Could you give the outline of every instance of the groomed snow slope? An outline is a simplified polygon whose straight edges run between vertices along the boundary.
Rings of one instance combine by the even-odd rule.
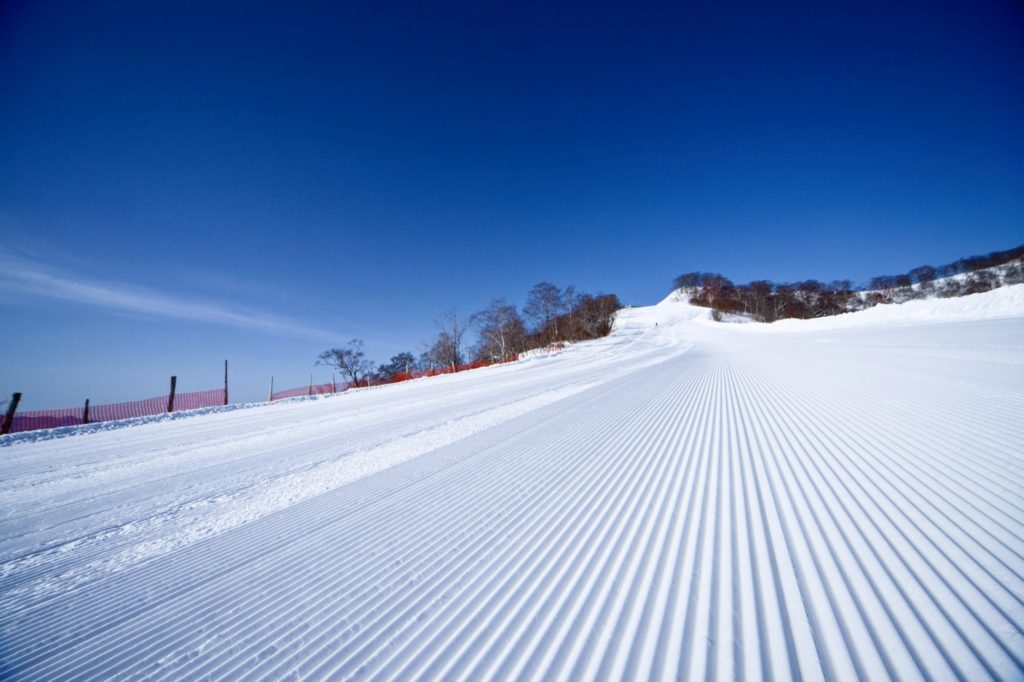
[[[9,439],[0,451],[0,647],[0,678],[145,678],[624,679],[1024,679],[1024,285],[948,302],[922,302],[917,314],[879,309],[828,320],[767,326],[712,324],[704,311],[670,299],[656,306],[623,311],[611,337],[530,361],[317,400],[264,406],[45,440]]]

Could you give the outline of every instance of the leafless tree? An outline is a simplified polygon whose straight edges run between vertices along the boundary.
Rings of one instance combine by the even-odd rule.
[[[378,366],[375,374],[378,381],[384,383],[393,381],[400,377],[410,378],[413,370],[417,366],[417,361],[411,352],[403,352],[393,356],[388,363]]]
[[[564,299],[563,292],[554,284],[547,282],[541,282],[533,286],[528,295],[527,302],[524,308],[524,313],[534,324],[537,332],[547,336],[549,341],[555,341],[560,340],[558,325],[558,318],[564,308]]]
[[[1024,264],[1018,262],[1008,265],[1004,272],[1003,279],[1003,284],[1008,285],[1024,283]]]
[[[357,386],[362,381],[372,372],[373,363],[367,359],[363,350],[363,342],[359,339],[353,339],[344,347],[327,350],[320,354],[317,364],[323,364],[337,368],[343,375],[347,376],[353,386]]]
[[[562,333],[566,336],[570,337],[576,333],[578,324],[577,315],[579,308],[583,305],[584,301],[589,295],[581,291],[578,291],[574,285],[567,285],[563,291],[562,302],[562,306],[565,316],[566,329]]]
[[[523,340],[526,334],[524,324],[515,306],[509,303],[503,298],[497,298],[492,300],[487,308],[470,316],[470,324],[477,328],[480,339],[475,355],[478,359],[499,360],[521,350]]]
[[[434,320],[439,332],[438,337],[432,349],[438,351],[441,355],[433,354],[440,364],[450,365],[453,371],[462,363],[462,347],[465,334],[469,324],[458,316],[457,309],[453,307],[446,310]]]
[[[968,276],[965,281],[962,295],[966,295],[988,291],[999,286],[998,278],[990,271],[986,270],[974,271]]]
[[[697,288],[700,285],[702,273],[698,272],[690,272],[679,276],[674,280],[673,285],[675,289],[682,289],[689,290]]]
[[[623,307],[621,302],[615,294],[599,294],[595,296],[588,294],[581,294],[576,310],[576,324],[579,334],[574,338],[580,340],[598,338],[606,335],[610,332],[617,312]]]
[[[448,333],[441,331],[424,354],[431,370],[436,369],[449,369],[454,372],[461,360],[457,352],[452,338]]]
[[[771,282],[764,280],[760,280],[752,282],[745,287],[741,287],[739,291],[744,305],[744,312],[751,315],[756,319],[761,320],[766,320],[771,313],[769,302],[772,296],[773,286]]]
[[[912,269],[909,273],[909,276],[916,280],[919,284],[921,289],[924,290],[929,289],[936,276],[937,271],[934,267],[926,265]]]

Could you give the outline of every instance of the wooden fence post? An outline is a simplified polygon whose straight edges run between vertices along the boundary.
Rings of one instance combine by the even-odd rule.
[[[8,407],[2,427],[0,430],[0,435],[7,434],[9,433],[13,425],[14,416],[21,399],[22,395],[20,392],[15,392]]]
[[[313,376],[311,373],[308,391],[308,396],[312,396]]]
[[[89,410],[90,400],[86,399],[84,408],[83,413],[83,419],[82,424],[89,424]]]
[[[332,393],[336,393],[337,392],[336,387],[336,376],[333,372],[332,375]]]
[[[229,360],[225,359],[224,366],[224,406],[228,405],[228,361]]]
[[[272,402],[273,398],[274,377],[272,376],[270,380],[270,386],[269,393],[268,402]]]
[[[170,391],[168,403],[167,412],[169,413],[173,412],[174,407],[174,403],[176,388],[176,376],[172,376],[170,379]]]

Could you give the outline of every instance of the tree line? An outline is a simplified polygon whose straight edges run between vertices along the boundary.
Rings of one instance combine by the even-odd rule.
[[[838,280],[828,283],[812,279],[794,283],[777,283],[761,280],[739,285],[718,273],[692,272],[681,275],[673,281],[674,289],[687,291],[692,304],[712,308],[714,319],[721,319],[724,314],[743,314],[757,321],[768,322],[789,318],[807,319],[856,311],[882,303],[898,303],[913,299],[934,296],[947,298],[983,292],[1000,286],[1024,282],[1024,245],[1007,250],[965,258],[937,267],[926,265],[917,267],[904,274],[872,277],[866,291],[847,280]]]
[[[353,339],[343,346],[329,349],[320,354],[317,363],[334,367],[354,386],[396,382],[422,375],[457,371],[516,359],[521,353],[555,344],[600,338],[610,333],[616,312],[624,306],[615,294],[591,294],[579,291],[573,285],[561,288],[549,282],[540,282],[531,289],[522,311],[502,297],[493,299],[487,307],[466,317],[461,316],[455,308],[446,309],[435,320],[436,334],[418,355],[408,351],[393,355],[388,362],[378,365],[367,356],[362,339]],[[469,343],[469,337],[475,337],[475,343]]]

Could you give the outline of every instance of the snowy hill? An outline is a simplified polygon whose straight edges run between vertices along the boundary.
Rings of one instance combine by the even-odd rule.
[[[9,438],[0,442],[0,576],[0,677],[18,679],[92,678],[569,679],[749,679],[1024,678],[1024,284],[956,299],[914,301],[818,320],[736,325],[712,322],[708,312],[671,296],[657,305],[620,311],[612,336],[515,363],[307,401],[267,405],[44,440]]]
[[[934,298],[911,300],[897,304],[882,304],[860,311],[811,320],[798,320],[792,319],[780,320],[772,324],[773,328],[808,331],[852,327],[867,327],[883,324],[925,324],[956,321],[971,321],[1020,317],[1024,308],[1024,284],[1003,287],[979,294],[950,298]],[[762,324],[752,328],[763,328]]]

